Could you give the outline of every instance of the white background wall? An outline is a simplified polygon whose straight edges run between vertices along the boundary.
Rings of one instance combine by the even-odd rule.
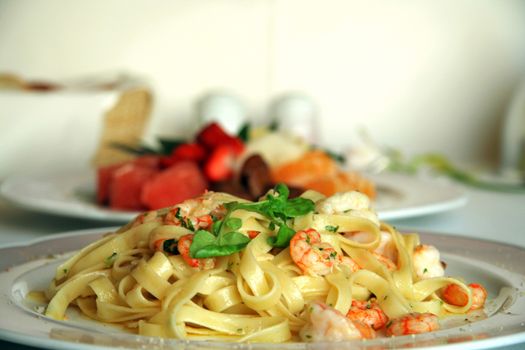
[[[525,2],[517,0],[483,1],[447,1],[245,0],[144,0],[134,1],[114,0],[68,1],[0,0],[0,71],[11,71],[30,78],[59,79],[116,70],[137,73],[149,79],[157,96],[150,134],[181,135],[194,127],[195,117],[193,110],[195,100],[210,89],[223,88],[239,95],[246,104],[250,119],[263,120],[270,99],[289,91],[301,91],[313,97],[320,107],[322,123],[321,136],[325,144],[341,148],[355,140],[355,130],[362,125],[377,140],[410,153],[438,151],[465,162],[497,161],[502,117],[512,91],[525,74]]]

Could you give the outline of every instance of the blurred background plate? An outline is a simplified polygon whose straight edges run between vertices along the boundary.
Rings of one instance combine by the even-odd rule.
[[[119,211],[97,205],[95,195],[95,178],[91,170],[87,169],[83,171],[74,171],[68,172],[11,176],[4,181],[0,187],[0,194],[12,203],[24,208],[40,212],[65,216],[96,220],[112,222],[127,222],[134,218],[138,213],[134,212]]]
[[[13,203],[25,208],[41,212],[65,216],[112,222],[126,222],[134,218],[139,212],[119,211],[97,205],[95,199],[95,179],[92,170],[87,169],[67,172],[40,174],[14,175],[6,179],[0,187],[0,194]],[[370,178],[376,183],[378,194],[374,206],[381,220],[390,220],[406,218],[450,210],[466,204],[466,196],[462,190],[449,182],[428,178],[423,178],[399,174],[383,173]]]
[[[445,179],[441,179],[390,173],[381,173],[380,175],[368,176],[375,184],[377,189],[377,198],[373,205],[381,220],[390,220],[401,219],[437,213],[454,209],[462,206],[467,203],[467,196],[461,188]]]

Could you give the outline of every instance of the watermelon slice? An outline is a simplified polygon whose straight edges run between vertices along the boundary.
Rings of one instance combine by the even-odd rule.
[[[107,205],[109,200],[110,190],[110,185],[113,174],[117,169],[125,164],[119,163],[120,164],[115,164],[98,168],[97,171],[97,203],[101,205]]]
[[[109,206],[114,209],[127,210],[141,210],[145,209],[141,201],[141,194],[143,185],[159,171],[155,168],[147,166],[143,166],[132,163],[128,163],[120,167],[114,171],[111,177],[109,188]]]
[[[141,197],[143,205],[151,209],[157,209],[175,205],[187,199],[196,197],[204,193],[208,186],[206,179],[196,163],[189,161],[181,161],[158,173],[144,184],[142,191]]]
[[[161,157],[157,155],[144,155],[132,160],[133,163],[140,166],[154,168],[159,168],[161,164]]]

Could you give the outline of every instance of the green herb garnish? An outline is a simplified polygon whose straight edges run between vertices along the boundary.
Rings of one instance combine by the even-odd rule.
[[[106,268],[110,268],[114,263],[117,257],[117,252],[113,252],[112,254],[104,259],[104,263]]]
[[[179,209],[178,207],[177,210],[175,214],[175,218],[179,220],[181,225],[181,227],[185,228],[191,231],[195,231],[195,229],[192,222],[189,218],[187,220],[186,218],[182,216],[180,207]]]
[[[390,149],[387,154],[390,159],[390,163],[388,169],[392,171],[403,172],[411,174],[416,174],[421,168],[426,168],[438,174],[446,176],[463,184],[482,189],[495,191],[499,191],[513,193],[525,193],[525,186],[522,184],[509,184],[481,179],[473,174],[462,169],[455,165],[444,156],[440,154],[428,153],[417,155],[408,160],[404,159],[401,153],[398,151]]]
[[[179,139],[158,138],[159,147],[154,147],[147,145],[141,144],[143,145],[133,146],[127,144],[117,143],[111,143],[111,146],[116,149],[132,154],[139,156],[146,155],[170,155],[174,149],[183,144],[187,143],[187,141]]]
[[[325,225],[325,230],[327,231],[336,233],[338,231],[339,227],[340,226],[336,226],[328,225],[326,227]]]
[[[245,123],[241,128],[236,136],[240,139],[245,143],[249,141],[249,139],[251,127],[250,123]]]
[[[163,245],[162,249],[164,252],[176,255],[178,255],[180,254],[178,250],[178,241],[174,239],[168,239],[163,242]]]
[[[309,199],[299,197],[292,199],[288,199],[289,195],[289,190],[287,186],[283,184],[277,184],[274,190],[275,194],[268,194],[265,200],[254,203],[245,203],[233,202],[225,204],[225,208],[230,212],[235,210],[242,209],[249,211],[256,212],[268,218],[275,226],[279,228],[275,237],[270,237],[269,242],[272,246],[282,248],[288,246],[290,240],[296,232],[287,225],[287,220],[304,215],[314,210],[314,202]]]
[[[265,200],[259,202],[251,203],[232,202],[223,204],[227,211],[225,216],[222,220],[218,220],[211,226],[211,232],[204,230],[198,230],[194,235],[192,243],[190,247],[190,256],[193,258],[204,258],[230,255],[243,249],[250,242],[250,238],[238,231],[242,225],[242,220],[230,217],[233,212],[237,210],[245,210],[258,213],[268,218],[273,226],[278,229],[276,236],[269,238],[269,243],[275,247],[286,247],[292,237],[296,232],[287,225],[287,220],[304,215],[314,210],[314,202],[308,199],[300,198],[288,199],[289,191],[285,184],[278,184],[274,190],[274,194],[268,194]]]
[[[215,221],[211,228],[211,232],[204,230],[199,230],[194,234],[192,243],[190,247],[190,256],[194,258],[204,258],[230,255],[241,250],[250,242],[250,238],[243,234],[237,231],[242,225],[242,220],[238,218],[230,218],[231,212],[233,211],[228,211],[224,219]]]

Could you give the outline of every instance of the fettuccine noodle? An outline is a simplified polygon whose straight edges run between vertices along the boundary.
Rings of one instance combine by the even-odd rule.
[[[264,213],[241,209],[234,210],[228,215],[241,223],[235,230],[251,239],[240,251],[195,260],[187,252],[167,250],[165,242],[179,243],[185,235],[192,236],[199,229],[212,229],[201,222],[202,217],[210,214],[213,221],[224,214],[224,204],[242,200],[225,194],[209,192],[202,198],[186,202],[178,206],[144,214],[131,223],[84,248],[58,267],[46,294],[49,300],[45,315],[57,319],[64,319],[68,307],[73,305],[90,318],[102,322],[122,325],[139,335],[194,340],[214,340],[238,342],[287,342],[299,340],[299,332],[309,322],[307,308],[314,301],[319,301],[346,316],[354,300],[368,300],[373,297],[390,320],[414,312],[429,312],[440,317],[453,313],[458,314],[466,313],[473,303],[469,289],[460,279],[443,276],[422,279],[414,272],[413,251],[420,244],[418,234],[401,234],[391,226],[380,222],[369,208],[330,212],[321,210],[319,203],[330,199],[311,192],[302,195],[317,204],[313,211],[286,220],[286,224],[295,232],[313,229],[319,233],[323,244],[331,246],[337,259],[351,259],[359,268],[353,269],[342,263],[334,263],[325,275],[305,271],[293,259],[290,246],[276,247],[271,244],[279,229]],[[456,306],[443,301],[439,290],[450,284],[458,285],[469,296],[465,306]],[[382,237],[389,237],[394,257],[389,267],[376,252],[382,241]],[[194,223],[186,225],[179,215],[184,206]],[[367,240],[353,239],[351,233],[366,233]],[[188,261],[199,262],[192,266]]]

